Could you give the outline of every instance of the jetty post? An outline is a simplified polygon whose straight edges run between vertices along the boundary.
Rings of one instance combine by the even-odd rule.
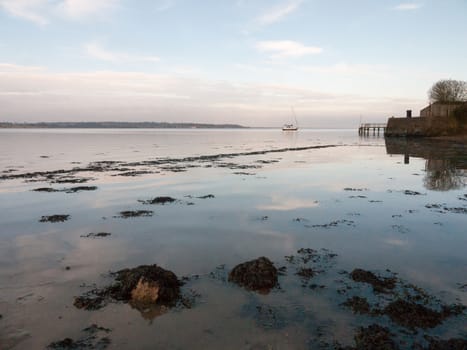
[[[360,124],[358,131],[359,135],[362,136],[367,136],[371,133],[369,132],[372,131],[373,136],[380,135],[380,131],[384,133],[386,129],[386,124],[384,123],[362,123],[364,124]]]

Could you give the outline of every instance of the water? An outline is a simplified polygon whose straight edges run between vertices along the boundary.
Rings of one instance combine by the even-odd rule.
[[[132,348],[207,349],[326,348],[335,341],[351,346],[356,327],[378,321],[393,327],[388,319],[354,315],[340,304],[354,292],[336,293],[346,283],[342,273],[358,267],[381,273],[388,269],[398,273],[399,278],[418,286],[447,303],[466,303],[465,287],[467,272],[465,249],[467,160],[466,146],[451,142],[393,141],[386,144],[383,138],[359,138],[354,130],[300,130],[297,134],[273,130],[69,130],[0,130],[0,176],[64,169],[65,174],[0,179],[0,348],[28,349],[43,348],[52,342],[68,337],[78,339],[83,336],[81,330],[93,323],[110,329],[111,349]],[[159,316],[144,314],[126,304],[111,304],[98,311],[77,310],[72,300],[91,288],[92,283],[103,286],[111,282],[108,271],[155,263],[182,276],[200,275],[183,287],[198,294],[193,308],[170,310]],[[279,278],[281,287],[266,295],[248,292],[222,280],[236,264],[266,255],[277,267],[288,266],[288,274]],[[311,283],[327,287],[315,290],[303,285],[283,256],[295,254],[299,248],[327,249],[337,255]],[[443,337],[466,337],[465,317],[461,316],[446,321],[436,328],[418,333],[417,339],[426,334]],[[75,186],[98,186],[96,191],[43,193],[30,190],[41,187],[69,188]],[[126,219],[114,217],[122,210],[154,210],[154,216]],[[172,196],[179,202],[163,205],[146,205],[140,202],[157,196]],[[39,223],[41,216],[68,213],[71,219],[62,223]],[[111,232],[111,237],[96,239],[80,237],[91,232]],[[108,169],[88,168],[91,162],[114,161]],[[65,181],[87,178],[87,183],[70,184]],[[128,176],[130,171],[143,171],[135,176]],[[210,194],[215,198],[197,198]]]

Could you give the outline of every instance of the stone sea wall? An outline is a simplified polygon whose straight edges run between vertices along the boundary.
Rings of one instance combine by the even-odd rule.
[[[389,118],[388,121],[385,136],[393,137],[408,136],[430,137],[441,136],[447,136],[463,134],[467,131],[466,128],[460,128],[457,121],[453,118],[443,117],[445,118],[437,117],[439,118],[431,117],[417,117],[413,118]]]

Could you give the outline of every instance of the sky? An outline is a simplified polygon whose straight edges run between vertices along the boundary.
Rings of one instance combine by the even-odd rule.
[[[242,124],[248,126],[278,126],[291,122],[292,106],[301,127],[344,128],[358,126],[359,122],[384,122],[389,116],[404,116],[407,109],[412,109],[415,116],[428,101],[427,92],[433,83],[441,79],[467,80],[467,0],[422,0],[414,2],[382,0],[20,0],[0,0],[0,121],[27,122],[46,121],[156,121]]]

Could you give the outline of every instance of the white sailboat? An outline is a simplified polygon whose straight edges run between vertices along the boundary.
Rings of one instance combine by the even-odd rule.
[[[282,131],[298,131],[298,123],[295,112],[292,106],[291,108],[295,123],[289,124],[284,124],[282,128]]]

